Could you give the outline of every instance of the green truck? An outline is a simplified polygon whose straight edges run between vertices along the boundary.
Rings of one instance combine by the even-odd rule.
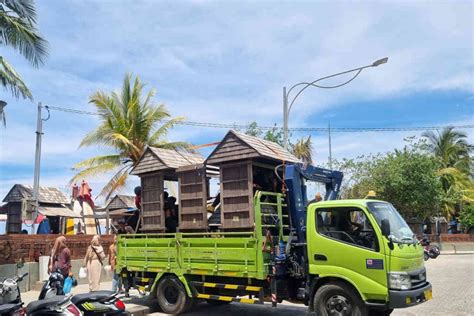
[[[117,271],[121,276],[127,290],[133,287],[154,296],[164,313],[179,314],[191,309],[195,300],[205,300],[210,304],[219,305],[233,302],[271,305],[275,307],[284,300],[301,303],[318,315],[388,315],[396,308],[404,308],[419,304],[432,298],[431,284],[427,281],[423,257],[423,249],[402,217],[390,203],[376,200],[336,200],[342,177],[341,173],[314,167],[294,164],[287,166],[283,176],[287,188],[285,194],[273,192],[256,191],[253,199],[254,229],[250,231],[215,232],[188,232],[148,234],[120,235],[118,239]],[[326,200],[318,202],[308,202],[306,196],[306,184],[309,180],[326,184]]]

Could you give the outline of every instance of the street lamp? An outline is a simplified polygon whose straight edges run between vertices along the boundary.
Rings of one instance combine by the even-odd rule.
[[[319,88],[328,89],[332,89],[340,87],[345,85],[349,83],[355,79],[364,69],[374,67],[387,63],[389,57],[384,57],[386,58],[379,59],[375,61],[371,64],[361,67],[356,68],[342,72],[327,76],[317,79],[311,82],[301,82],[294,85],[287,91],[286,87],[283,87],[283,142],[287,148],[288,142],[288,121],[290,112],[293,105],[296,100],[301,93],[310,86]],[[338,76],[345,74],[351,73],[355,71],[355,75],[350,79],[343,83],[332,86],[324,86],[316,84],[318,82],[330,78]],[[291,101],[288,106],[288,100],[292,91],[299,86],[300,87],[299,91],[295,95]]]

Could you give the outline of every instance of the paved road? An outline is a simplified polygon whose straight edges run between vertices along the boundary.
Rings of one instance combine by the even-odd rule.
[[[434,260],[430,260],[426,262],[428,278],[433,286],[433,300],[417,306],[406,309],[399,309],[394,311],[391,315],[404,315],[408,316],[423,315],[452,315],[461,316],[474,315],[474,255],[443,255]],[[280,304],[275,310],[268,306],[256,306],[241,304],[232,304],[225,306],[214,307],[204,303],[199,303],[193,310],[185,315],[192,316],[264,316],[268,315],[275,316],[286,316],[290,315],[294,316],[305,315],[307,309],[303,306],[289,303]],[[156,305],[152,303],[147,303],[153,315],[166,315],[158,312]]]
[[[401,309],[394,311],[392,315],[404,315],[408,316],[423,315],[451,315],[455,316],[474,315],[474,254],[464,255],[442,255],[435,260],[430,260],[426,262],[428,278],[433,285],[433,300],[417,306],[406,309]],[[280,304],[275,310],[268,306],[264,306],[239,304],[232,304],[225,306],[215,307],[203,302],[196,305],[192,312],[185,314],[189,316],[265,316],[286,316],[290,315],[294,316],[305,315],[307,310],[304,306],[288,303]],[[128,306],[133,307],[133,303],[148,306],[153,315],[167,315],[162,313],[158,312],[158,307],[151,300],[144,298],[139,298],[136,293],[132,293],[133,298],[127,302]],[[38,296],[38,292],[27,292],[22,295],[25,302],[35,300]],[[87,292],[87,285],[82,285],[73,289],[75,293]],[[110,288],[111,282],[101,284],[101,288],[106,289]]]

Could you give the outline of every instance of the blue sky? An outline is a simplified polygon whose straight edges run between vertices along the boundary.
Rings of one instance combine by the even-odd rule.
[[[94,111],[87,98],[95,91],[119,89],[125,72],[132,72],[157,89],[156,102],[165,103],[174,116],[182,115],[193,121],[245,124],[254,120],[263,125],[281,124],[282,87],[363,65],[385,56],[390,57],[389,64],[365,71],[351,84],[335,90],[309,89],[298,99],[291,113],[290,127],[326,127],[329,121],[334,127],[392,127],[473,124],[474,93],[473,18],[473,4],[469,1],[408,2],[380,1],[345,2],[341,1],[179,1],[37,1],[40,31],[50,42],[50,55],[43,67],[34,69],[10,48],[2,48],[2,55],[14,65],[31,89],[36,100],[49,105]],[[68,190],[67,182],[72,175],[71,166],[82,159],[109,150],[98,148],[78,148],[80,138],[96,126],[97,118],[54,111],[44,126],[44,134],[41,184]],[[7,129],[0,128],[0,198],[4,196],[14,183],[32,183],[34,158],[36,103],[13,99],[5,89],[0,96],[7,101]],[[420,134],[416,132],[393,133],[339,133],[333,135],[333,153],[336,158],[386,151],[402,146],[404,137]],[[170,133],[169,140],[186,140],[197,144],[219,141],[227,130],[190,127],[178,127]],[[327,162],[327,134],[314,133],[316,163]],[[95,192],[99,190],[106,177],[89,179]],[[467,130],[470,140],[474,143],[473,130]],[[307,134],[293,133],[294,138]]]

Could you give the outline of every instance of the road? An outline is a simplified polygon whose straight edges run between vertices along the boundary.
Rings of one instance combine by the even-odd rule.
[[[426,262],[428,278],[433,286],[433,300],[411,308],[395,310],[392,315],[403,315],[407,316],[424,315],[451,315],[455,316],[474,315],[474,254],[465,254],[461,255],[442,255],[434,260],[430,260]],[[306,307],[285,302],[279,305],[275,310],[268,306],[239,304],[233,304],[217,307],[201,302],[195,306],[193,310],[184,315],[189,316],[271,316],[293,316],[306,315]],[[127,306],[133,308],[137,305],[147,305],[154,316],[167,314],[158,312],[158,307],[151,299],[141,298],[133,291],[131,299],[126,300]],[[39,292],[32,292],[22,293],[24,304],[37,299]],[[73,289],[75,294],[87,292],[87,285],[81,285]],[[110,289],[111,282],[101,284],[101,289]]]
[[[403,315],[407,316],[426,315],[449,315],[455,316],[474,315],[474,254],[464,255],[443,255],[434,260],[430,260],[426,262],[428,280],[433,284],[433,300],[411,308],[395,310],[391,315]],[[287,303],[280,304],[276,309],[266,306],[238,304],[232,304],[224,306],[215,307],[203,302],[196,305],[192,312],[189,312],[184,315],[191,316],[264,316],[268,315],[275,316],[291,316],[305,315],[307,310],[304,306]],[[155,304],[148,302],[152,315],[167,315],[159,312]]]

